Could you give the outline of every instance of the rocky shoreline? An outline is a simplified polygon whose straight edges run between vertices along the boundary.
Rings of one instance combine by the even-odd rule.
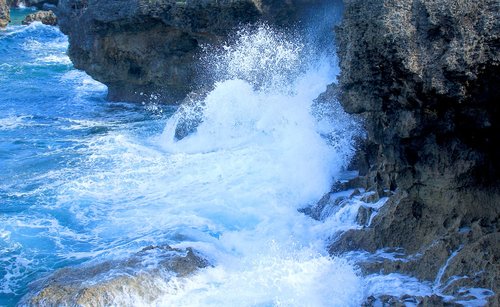
[[[402,249],[405,254],[404,259],[384,262],[369,269],[386,273],[399,272],[434,282],[437,289],[444,295],[458,295],[466,286],[492,289],[496,294],[490,298],[490,305],[499,305],[500,253],[500,177],[498,137],[499,110],[497,100],[499,96],[500,34],[499,5],[494,1],[364,1],[345,1],[344,19],[337,32],[341,70],[339,82],[341,102],[348,113],[358,114],[364,118],[368,136],[364,160],[369,164],[364,187],[381,197],[391,194],[387,203],[367,228],[345,232],[330,248],[331,254],[340,254],[354,250],[365,250],[373,253],[383,248]]]
[[[10,21],[10,8],[6,0],[0,0],[0,29],[2,29],[6,27]]]
[[[363,118],[367,136],[360,147],[354,167],[359,173],[358,177],[337,185],[315,206],[303,211],[319,220],[326,208],[339,208],[352,201],[360,202],[357,217],[359,227],[342,233],[330,243],[329,250],[332,255],[345,255],[361,251],[367,255],[357,263],[364,274],[407,274],[429,283],[434,295],[426,297],[386,296],[370,297],[364,305],[370,306],[382,303],[397,305],[406,302],[428,305],[442,305],[463,302],[474,296],[471,289],[481,289],[490,306],[500,305],[500,142],[499,130],[500,112],[497,100],[500,95],[500,8],[497,0],[345,0],[343,20],[336,33],[341,72],[338,85],[334,83],[322,97],[328,100],[339,100],[347,112]],[[69,36],[69,54],[75,66],[108,86],[110,100],[142,101],[153,100],[176,104],[195,89],[192,81],[199,78],[203,70],[198,59],[203,45],[216,45],[226,40],[233,29],[242,24],[267,22],[277,27],[287,27],[297,23],[314,7],[325,5],[323,1],[307,0],[285,1],[145,1],[105,1],[61,0],[57,12],[61,30]],[[0,0],[0,28],[8,23],[8,2]],[[336,197],[338,190],[353,190],[348,196]],[[381,257],[384,253],[395,257]]]
[[[0,0],[0,29],[4,29],[11,22],[10,15],[10,9],[15,8],[27,6],[28,7],[33,7],[39,10],[39,11],[29,14],[26,17],[22,22],[25,25],[31,24],[32,22],[39,21],[47,25],[55,26],[57,23],[57,18],[55,12],[57,9],[58,0],[27,0],[23,1],[15,0]]]
[[[313,7],[325,3],[319,0],[279,1],[255,1],[249,0],[227,1],[131,1],[124,5],[119,1],[95,1],[90,5],[84,0],[63,0],[59,4],[60,29],[69,36],[70,41],[69,54],[75,66],[85,71],[95,79],[108,86],[108,99],[139,102],[152,100],[170,103],[178,103],[189,93],[194,90],[193,83],[205,85],[201,77],[204,65],[198,60],[204,45],[220,46],[239,25],[267,22],[276,26],[286,27],[295,24]]]
[[[76,267],[63,268],[47,277],[32,284],[30,293],[23,298],[19,305],[26,306],[102,306],[118,305],[127,306],[131,303],[127,301],[120,301],[123,297],[123,291],[127,292],[125,299],[129,297],[140,297],[145,304],[150,304],[162,294],[162,287],[170,280],[174,278],[185,278],[200,269],[209,266],[208,261],[191,249],[178,249],[165,245],[163,246],[148,246],[128,258],[112,261],[108,261]],[[152,265],[145,266],[148,262]]]

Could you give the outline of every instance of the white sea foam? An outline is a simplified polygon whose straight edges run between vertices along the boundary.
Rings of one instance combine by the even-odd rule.
[[[144,141],[122,130],[112,131],[85,141],[88,154],[81,168],[89,170],[61,185],[53,210],[67,210],[93,240],[92,254],[120,255],[120,250],[128,254],[148,244],[168,243],[178,247],[192,246],[208,257],[215,266],[204,270],[189,279],[163,280],[164,295],[155,303],[162,306],[171,302],[186,306],[207,305],[234,306],[235,302],[242,306],[262,305],[303,306],[359,305],[362,299],[361,281],[353,267],[344,260],[330,257],[324,249],[324,234],[315,232],[318,222],[298,212],[299,207],[318,200],[329,189],[333,179],[345,164],[346,157],[352,153],[352,147],[333,147],[323,135],[341,128],[334,121],[320,124],[313,111],[314,100],[331,80],[331,71],[317,68],[322,65],[309,65],[302,56],[302,43],[287,43],[283,35],[276,35],[269,27],[262,27],[256,31],[242,33],[243,37],[222,58],[226,63],[241,64],[241,68],[219,73],[220,80],[206,98],[198,102],[203,118],[196,131],[179,141],[174,138],[176,118],[171,119],[162,135]],[[256,60],[260,52],[252,52],[250,42],[257,42],[254,47],[266,54],[265,61]],[[63,82],[83,77],[72,71],[63,77]],[[268,83],[264,84],[250,74],[255,69]],[[299,67],[299,72],[290,72],[294,66]],[[124,292],[122,300],[131,300]],[[273,61],[273,51],[279,60]],[[142,303],[139,297],[134,304]],[[247,53],[239,52],[247,47]]]
[[[27,120],[31,117],[25,116],[7,116],[9,117],[0,118],[0,130],[10,130],[18,128],[26,124]]]
[[[76,91],[79,95],[84,96],[88,94],[105,92],[108,89],[105,85],[95,80],[83,71],[77,70],[71,70],[63,74],[61,78],[61,82],[65,84],[76,84]]]
[[[78,140],[73,150],[79,154],[78,168],[64,168],[32,178],[46,184],[22,192],[7,186],[6,197],[38,197],[47,195],[48,201],[38,204],[36,214],[5,217],[0,220],[0,246],[5,253],[12,251],[14,255],[0,259],[6,273],[0,283],[0,292],[11,293],[20,287],[35,267],[43,269],[43,252],[51,255],[51,261],[72,261],[93,258],[97,261],[126,257],[148,245],[169,244],[178,248],[193,247],[214,264],[187,278],[164,278],[160,274],[149,281],[163,293],[154,302],[123,292],[115,297],[115,305],[238,306],[359,306],[367,295],[400,294],[426,295],[433,293],[432,285],[404,275],[371,275],[363,279],[351,264],[343,258],[330,257],[325,249],[326,241],[339,231],[360,227],[356,222],[356,215],[361,204],[377,210],[386,202],[385,198],[373,204],[362,203],[358,197],[345,206],[325,208],[320,222],[299,213],[297,209],[316,202],[328,191],[353,152],[352,139],[359,133],[357,124],[333,100],[322,104],[314,101],[336,75],[321,59],[311,60],[303,43],[262,25],[259,29],[241,31],[235,44],[226,46],[225,52],[208,59],[218,81],[206,97],[187,106],[195,116],[197,127],[181,140],[176,140],[175,131],[182,118],[180,112],[169,119],[163,132],[149,138],[137,135],[130,126],[97,120],[58,118],[62,130],[78,130],[106,126],[114,129]],[[78,99],[104,92],[106,87],[82,72],[71,70],[61,77],[61,84],[74,88]],[[33,40],[24,46],[27,51],[37,53],[41,61],[60,63],[65,58],[58,53],[65,41],[56,42],[51,53],[43,54],[43,46]],[[15,129],[30,119],[15,117],[0,120],[0,129]],[[489,293],[469,289],[481,302]],[[392,259],[400,254],[381,252],[378,256]],[[155,106],[147,106],[155,113]]]

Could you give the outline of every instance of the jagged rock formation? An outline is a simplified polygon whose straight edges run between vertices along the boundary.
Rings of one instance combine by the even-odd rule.
[[[0,0],[0,29],[5,28],[8,24],[10,21],[10,11],[9,6],[6,1],[7,0]]]
[[[27,15],[22,22],[22,24],[27,25],[28,25],[36,21],[39,21],[43,23],[43,24],[55,26],[57,23],[57,18],[53,11],[49,10],[47,11],[40,11]]]
[[[365,161],[369,166],[365,179],[367,186],[381,196],[392,195],[368,228],[346,232],[330,249],[335,254],[356,249],[363,249],[371,252],[383,248],[402,248],[408,256],[404,261],[388,262],[368,269],[386,272],[404,272],[432,282],[446,294],[457,294],[463,286],[481,287],[494,290],[497,296],[490,299],[491,305],[499,304],[500,266],[500,140],[499,131],[500,115],[498,99],[500,92],[500,6],[497,0],[346,0],[344,19],[337,32],[341,67],[340,86],[340,99],[347,112],[364,116],[368,137],[365,153]]]
[[[17,7],[21,5],[21,4],[30,7],[35,7],[38,9],[43,9],[45,4],[46,5],[57,6],[59,0],[7,0],[10,6],[15,7]]]
[[[303,7],[319,2],[319,0],[273,1],[257,1],[247,0],[227,1],[200,1],[146,0],[112,1],[62,0],[59,6],[58,17],[61,30],[69,36],[69,55],[76,68],[84,70],[95,79],[102,82],[108,86],[108,98],[112,100],[143,101],[153,98],[172,103],[177,102],[193,89],[194,81],[199,75],[201,67],[196,65],[196,60],[203,44],[213,44],[225,40],[230,32],[240,25],[265,20],[277,25],[286,25],[297,19]]]
[[[25,0],[26,7],[27,6],[34,6],[38,8],[38,9],[42,9],[44,5],[48,4],[57,6],[59,1],[60,0]]]
[[[173,277],[185,277],[193,273],[197,270],[209,266],[208,262],[195,253],[190,247],[184,250],[175,249],[168,246],[148,246],[128,259],[117,261],[108,261],[92,265],[63,268],[46,278],[33,283],[31,293],[24,297],[19,305],[24,306],[96,306],[123,305],[132,306],[133,302],[129,298],[140,297],[143,302],[151,303],[162,294],[162,285]],[[151,262],[156,265],[144,265]]]

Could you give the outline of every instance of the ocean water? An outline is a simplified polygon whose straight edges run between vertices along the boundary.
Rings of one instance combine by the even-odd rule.
[[[15,305],[30,289],[30,284],[60,268],[93,262],[125,258],[147,246],[168,244],[174,247],[193,247],[214,266],[202,270],[190,278],[154,281],[162,284],[163,294],[153,302],[140,298],[116,297],[116,304],[146,304],[192,306],[208,305],[221,306],[311,306],[358,305],[363,298],[362,284],[355,268],[344,259],[330,258],[325,250],[327,233],[320,223],[298,212],[298,208],[314,203],[326,192],[347,162],[352,150],[350,139],[355,133],[347,134],[344,142],[334,143],[326,136],[339,134],[351,119],[339,116],[339,124],[319,117],[328,110],[313,106],[313,101],[335,77],[336,71],[324,63],[304,61],[304,44],[266,26],[239,33],[237,41],[224,52],[206,56],[219,80],[206,98],[193,102],[182,110],[196,110],[204,119],[191,134],[181,140],[175,139],[175,127],[184,117],[173,107],[151,103],[142,104],[105,102],[106,87],[74,68],[66,55],[67,39],[57,28],[38,24],[27,26],[11,25],[0,36],[0,305]]]
[[[183,278],[158,275],[142,286],[160,291],[153,298],[114,292],[114,305],[201,306],[359,306],[368,295],[385,293],[425,295],[433,292],[432,285],[400,275],[362,277],[349,259],[330,257],[326,250],[327,241],[339,231],[359,227],[355,222],[359,203],[329,212],[319,222],[297,211],[315,203],[330,189],[332,183],[346,175],[343,171],[353,152],[352,139],[359,133],[358,126],[334,101],[324,104],[313,102],[339,74],[334,59],[325,58],[307,48],[307,42],[264,25],[237,33],[235,41],[218,52],[205,54],[203,60],[217,81],[209,94],[180,108],[152,103],[106,102],[106,87],[73,67],[66,53],[68,40],[57,28],[35,23],[29,26],[14,24],[0,34],[0,306],[13,306],[33,290],[33,283],[63,268],[126,259],[146,247],[168,245],[177,248],[191,247],[210,262],[210,266]],[[176,129],[186,123],[191,129],[183,139],[176,138]],[[17,21],[26,10],[14,11]],[[148,270],[150,262],[137,270]]]

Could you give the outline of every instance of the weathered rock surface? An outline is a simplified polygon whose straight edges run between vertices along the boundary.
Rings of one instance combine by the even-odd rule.
[[[5,28],[8,24],[10,21],[10,11],[9,6],[6,1],[7,0],[0,0],[0,29]]]
[[[89,266],[71,267],[60,269],[47,278],[34,283],[32,291],[21,301],[20,305],[37,306],[104,306],[115,305],[128,306],[133,304],[131,298],[136,297],[147,303],[151,303],[163,293],[161,286],[172,277],[184,277],[193,273],[197,270],[209,266],[208,262],[195,253],[192,249],[180,250],[165,246],[149,246],[128,259],[117,261],[108,261]]]
[[[28,14],[22,22],[22,24],[27,25],[28,25],[36,21],[40,21],[44,24],[53,26],[57,24],[57,18],[53,11],[49,10],[50,11],[38,11],[34,13]]]
[[[229,0],[217,1],[129,0],[125,1],[83,0],[61,0],[58,9],[59,23],[61,30],[69,36],[69,55],[76,68],[84,70],[95,79],[102,82],[108,86],[108,99],[113,100],[146,101],[152,98],[171,103],[176,102],[191,91],[202,67],[196,66],[201,44],[213,44],[225,40],[228,34],[240,25],[264,20],[277,25],[288,25],[297,20],[302,8],[321,1],[317,0],[275,1]]]
[[[58,2],[58,0],[6,0],[7,4],[12,7],[18,7],[20,6],[35,7],[38,9],[43,9],[44,5],[57,6]]]
[[[35,7],[38,9],[43,9],[44,5],[52,5],[57,6],[59,1],[60,0],[25,0],[21,2],[25,3],[23,4],[30,7]],[[21,1],[16,1],[19,2]]]
[[[333,254],[361,248],[371,252],[386,247],[403,248],[414,262],[384,265],[383,272],[403,272],[434,281],[440,269],[450,260],[439,283],[445,284],[453,276],[464,277],[446,286],[445,293],[457,292],[459,287],[470,286],[493,289],[497,296],[490,299],[491,304],[497,304],[500,290],[500,145],[500,113],[499,109],[500,83],[500,6],[497,0],[346,0],[343,24],[337,30],[341,71],[340,81],[341,101],[347,112],[364,116],[368,137],[364,161],[370,165],[366,178],[367,188],[382,194],[391,191],[395,192],[368,228],[349,231],[330,247]]]

